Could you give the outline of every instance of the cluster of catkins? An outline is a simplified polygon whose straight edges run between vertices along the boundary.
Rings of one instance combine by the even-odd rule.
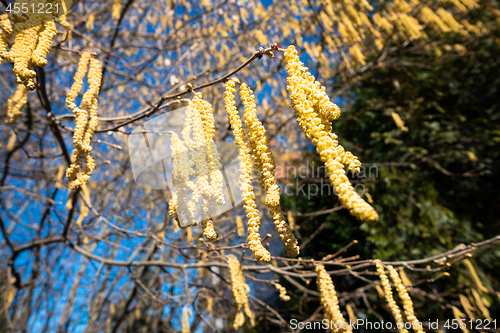
[[[391,266],[387,266],[392,280],[395,286],[403,305],[404,312],[409,323],[411,323],[415,332],[420,333],[424,333],[414,313],[413,304],[411,299],[397,271]],[[398,327],[401,333],[405,333],[409,332],[405,328],[401,311],[393,297],[392,289],[388,277],[386,276],[384,267],[378,259],[376,262],[377,272],[381,280],[382,285],[386,301],[388,304],[396,321]]]
[[[285,53],[287,77],[287,87],[297,120],[307,139],[311,140],[325,165],[330,182],[344,207],[348,209],[351,214],[361,221],[373,221],[378,220],[378,213],[366,202],[356,192],[346,176],[345,167],[354,172],[359,172],[360,163],[357,157],[347,151],[338,143],[336,134],[332,133],[331,121],[337,119],[340,114],[340,110],[328,97],[323,86],[308,72],[308,68],[301,62],[294,45],[288,47]]]
[[[236,314],[233,325],[234,329],[238,329],[238,327],[242,326],[245,320],[245,314],[250,320],[251,325],[254,325],[255,320],[254,315],[249,306],[248,295],[250,290],[249,286],[245,282],[245,280],[241,266],[238,260],[235,256],[231,254],[227,258],[228,265],[231,281],[231,287],[233,300],[235,304],[236,310]]]
[[[15,14],[9,19],[5,14],[0,17],[0,59],[13,63],[13,70],[16,76],[17,83],[23,85],[30,90],[35,90],[34,78],[36,74],[32,68],[36,66],[42,67],[47,65],[46,57],[50,50],[52,41],[58,32],[52,15],[47,13],[39,13],[36,11],[33,13],[29,13],[29,15]],[[14,43],[9,51],[7,51],[7,44],[8,40],[13,33],[15,36]],[[44,5],[50,1],[40,0],[39,2]]]
[[[331,327],[331,332],[352,332],[352,327],[350,323],[346,322],[339,308],[339,304],[335,289],[330,276],[326,271],[323,265],[316,266],[317,278],[317,286],[321,302],[325,316],[329,321],[334,323]],[[403,271],[401,277],[394,267],[387,266],[392,280],[403,304],[404,311],[407,321],[416,333],[424,333],[418,320],[415,316],[412,301],[401,278],[402,277],[407,278]],[[383,265],[378,259],[376,263],[377,272],[380,278],[383,289],[381,293],[385,299],[396,321],[397,327],[401,333],[407,333],[402,313],[399,307],[393,297],[392,288]],[[347,308],[352,322],[356,320],[352,308]]]
[[[7,123],[12,123],[23,114],[21,111],[24,106],[28,101],[28,90],[24,85],[20,84],[17,87],[17,88],[12,97],[8,99],[6,108],[7,118]]]
[[[198,203],[201,198],[202,208],[201,216],[204,236],[210,241],[217,237],[211,217],[213,203],[224,204],[222,167],[219,154],[214,140],[215,128],[212,104],[202,99],[202,93],[195,93],[195,97],[190,102],[187,108],[184,126],[181,133],[182,140],[177,133],[172,133],[170,147],[172,152],[173,168],[173,180],[177,190],[173,194],[169,206],[173,217],[178,223],[180,214],[186,217],[189,225],[196,224],[195,212]],[[187,200],[188,192],[192,196]]]
[[[92,150],[91,143],[91,139],[98,124],[97,110],[98,104],[98,96],[100,88],[102,75],[102,68],[99,60],[92,58],[90,53],[85,52],[81,56],[71,89],[67,95],[66,101],[67,107],[76,115],[76,125],[73,136],[73,142],[74,148],[72,156],[72,163],[66,171],[66,176],[70,183],[70,188],[77,188],[87,183],[95,166],[94,160],[90,153]],[[75,104],[75,100],[83,85],[83,80],[86,74],[89,86],[88,90],[84,93],[80,108]]]
[[[297,242],[284,218],[280,205],[280,190],[274,173],[275,167],[274,157],[269,149],[269,139],[266,131],[261,122],[257,119],[255,102],[252,91],[245,83],[240,86],[240,96],[245,108],[244,118],[248,131],[250,146],[248,146],[240,117],[236,108],[234,99],[235,83],[232,79],[226,82],[226,90],[224,95],[225,106],[239,151],[240,175],[240,187],[248,221],[247,230],[249,247],[256,260],[267,262],[271,259],[270,253],[262,244],[260,234],[260,215],[256,205],[252,184],[252,162],[249,152],[253,152],[255,168],[259,171],[260,186],[266,195],[265,202],[273,219],[276,230],[280,233],[280,237],[286,248],[288,255],[296,257],[299,253]]]

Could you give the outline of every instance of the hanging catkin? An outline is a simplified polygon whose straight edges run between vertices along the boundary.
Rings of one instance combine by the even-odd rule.
[[[232,79],[225,84],[226,90],[224,94],[225,106],[233,133],[239,152],[240,174],[240,186],[243,198],[244,206],[248,221],[247,225],[248,241],[249,247],[252,253],[257,260],[267,262],[271,260],[270,254],[264,247],[261,242],[260,231],[260,216],[255,201],[255,196],[252,185],[252,164],[249,149],[245,139],[245,134],[242,128],[242,123],[235,106],[234,96],[235,88],[235,83]]]
[[[404,328],[404,324],[403,319],[400,308],[395,301],[393,297],[392,288],[383,266],[380,260],[376,260],[376,264],[377,272],[381,280],[382,285],[384,292],[384,296],[387,303],[396,321],[396,323],[400,333],[408,333],[408,331]]]
[[[231,281],[231,288],[234,304],[235,302],[236,314],[233,325],[234,330],[243,325],[245,319],[245,315],[249,318],[252,326],[254,325],[255,321],[254,315],[249,306],[248,295],[250,290],[249,286],[245,282],[245,280],[242,269],[238,260],[235,256],[231,254],[227,258],[228,267],[230,275]]]
[[[322,305],[325,316],[334,325],[331,325],[331,332],[352,332],[352,328],[345,320],[340,310],[336,291],[330,276],[326,271],[323,265],[316,266],[317,280],[317,288],[320,295],[320,301]]]
[[[280,204],[280,190],[277,179],[275,175],[275,162],[274,157],[269,149],[269,139],[266,130],[257,117],[256,110],[256,106],[252,90],[246,84],[242,84],[240,90],[240,95],[245,108],[244,118],[248,129],[250,143],[255,159],[255,165],[260,175],[260,185],[262,189],[266,194],[265,204],[268,207],[276,229],[279,233],[288,255],[293,257],[298,256],[299,250],[298,243],[283,215]]]
[[[66,103],[76,116],[76,124],[73,136],[73,142],[74,148],[72,156],[73,161],[66,171],[66,175],[70,183],[70,188],[76,188],[87,183],[95,166],[94,159],[90,154],[92,150],[91,143],[91,139],[98,124],[97,112],[98,102],[98,97],[102,75],[102,68],[100,62],[96,59],[92,59],[89,53],[83,53],[81,57],[72,87],[66,98]],[[81,89],[87,68],[88,63],[88,73],[87,77],[89,88],[83,96],[81,106],[77,107],[75,103],[75,99]]]
[[[398,291],[399,297],[403,303],[403,308],[407,319],[412,325],[413,330],[417,333],[422,333],[424,332],[421,327],[418,320],[414,314],[413,303],[407,291],[405,286],[399,276],[398,272],[391,266],[387,266],[390,273],[391,279],[392,279],[397,291]]]
[[[43,12],[39,10],[29,15],[20,15],[15,13],[10,20],[2,17],[0,25],[2,31],[0,34],[0,59],[5,60],[14,64],[13,71],[16,76],[16,83],[25,85],[28,90],[35,90],[34,78],[36,74],[32,67],[39,66],[46,66],[47,62],[46,58],[50,50],[52,41],[57,34],[57,30],[52,15],[49,11]],[[6,50],[8,37],[12,34],[15,35],[14,42],[10,50]],[[45,5],[46,1],[40,0],[40,5]]]
[[[303,78],[303,74],[306,70],[302,63],[299,59],[296,50],[293,46],[289,46],[285,53],[288,77],[287,80],[287,88],[289,92],[291,101],[300,126],[304,132],[307,138],[311,140],[316,147],[319,154],[327,169],[327,173],[338,197],[340,201],[350,212],[354,216],[361,221],[373,221],[378,220],[378,215],[374,209],[368,203],[364,201],[354,189],[347,177],[344,169],[343,156],[346,152],[338,143],[334,134],[329,132],[322,119],[314,109],[313,105],[313,101],[309,99],[305,91],[309,89]]]
[[[6,109],[7,118],[6,122],[11,123],[15,122],[22,114],[21,109],[27,104],[28,100],[28,90],[24,85],[18,84],[17,88],[12,97],[8,99]]]

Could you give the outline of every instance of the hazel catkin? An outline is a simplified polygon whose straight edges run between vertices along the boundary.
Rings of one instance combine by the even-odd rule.
[[[17,88],[12,97],[8,99],[6,109],[7,118],[6,122],[11,123],[15,122],[22,114],[21,109],[27,104],[28,100],[28,90],[24,85],[20,84],[17,87]]]
[[[318,97],[312,97],[318,89],[322,90],[318,84],[311,87],[308,83],[313,78],[307,79],[307,70],[298,57],[296,49],[290,45],[285,52],[286,64],[286,69],[288,74],[287,83],[287,87],[294,110],[299,124],[308,139],[311,140],[320,156],[322,162],[324,162],[327,169],[327,174],[334,189],[344,207],[348,209],[350,213],[359,220],[368,222],[378,220],[378,215],[371,205],[365,202],[354,189],[346,175],[344,168],[346,163],[349,169],[354,171],[358,170],[360,162],[352,155],[347,153],[342,146],[339,145],[335,134],[331,133],[330,126],[320,114],[319,109],[313,106]]]
[[[409,333],[405,328],[401,311],[399,307],[393,297],[392,288],[389,281],[388,277],[385,273],[385,269],[380,260],[376,260],[376,264],[377,272],[381,280],[381,282],[384,292],[384,296],[387,303],[396,321],[397,327],[399,327],[399,333]]]
[[[279,233],[288,255],[293,257],[297,256],[300,252],[297,241],[283,215],[280,203],[280,190],[277,179],[275,175],[275,160],[273,155],[269,148],[269,139],[267,132],[262,123],[258,120],[256,112],[256,105],[252,91],[246,84],[242,84],[240,90],[240,95],[245,107],[245,112],[244,117],[248,130],[250,141],[250,145],[255,158],[255,165],[260,175],[260,185],[262,190],[266,193],[266,197],[265,201],[274,222],[275,228]]]
[[[271,256],[268,250],[262,245],[261,238],[259,233],[261,224],[260,217],[255,201],[255,196],[252,185],[252,163],[250,157],[250,152],[245,139],[245,134],[242,128],[242,123],[236,108],[234,99],[235,83],[233,80],[228,80],[225,85],[226,90],[224,94],[225,106],[236,143],[238,147],[239,155],[238,157],[240,166],[240,186],[247,218],[247,229],[249,249],[257,260],[267,262],[271,261]]]
[[[248,298],[248,294],[250,290],[249,286],[245,282],[245,280],[241,266],[238,260],[235,256],[231,254],[227,258],[228,267],[230,275],[231,281],[231,288],[234,304],[235,302],[236,314],[233,326],[234,330],[243,325],[245,318],[245,314],[250,320],[251,325],[255,325],[255,319],[254,315],[249,306]]]
[[[67,106],[72,110],[76,117],[76,124],[73,136],[73,141],[74,149],[72,155],[72,163],[66,171],[66,176],[70,183],[70,188],[77,188],[87,183],[95,166],[94,158],[90,154],[92,148],[90,144],[92,136],[98,125],[97,109],[98,107],[98,97],[102,75],[102,68],[100,62],[96,59],[91,59],[89,53],[83,53],[79,62],[78,69],[75,75],[74,83],[66,99]],[[89,84],[89,88],[83,96],[81,106],[77,107],[74,102],[76,97],[82,86],[88,62],[89,62],[87,79]]]
[[[28,90],[35,90],[34,78],[37,74],[32,68],[36,66],[47,66],[46,56],[50,50],[52,41],[57,34],[57,30],[51,13],[37,11],[28,15],[20,15],[15,13],[8,24],[9,20],[3,19],[0,25],[2,32],[0,35],[0,59],[5,60],[14,64],[13,71],[16,76],[16,83],[25,85]],[[12,33],[15,35],[14,42],[10,50],[6,51],[7,39]],[[41,5],[46,2],[41,0]]]
[[[316,266],[317,280],[317,287],[320,294],[320,301],[322,305],[325,316],[329,321],[335,323],[331,327],[331,332],[335,333],[340,332],[352,332],[352,328],[345,320],[340,310],[336,291],[330,276],[326,271],[323,265]]]
[[[392,279],[397,291],[398,291],[399,297],[403,303],[403,308],[407,319],[412,325],[413,330],[417,333],[422,333],[424,332],[420,326],[419,322],[414,313],[413,303],[397,271],[391,266],[387,266],[390,273],[391,279]]]

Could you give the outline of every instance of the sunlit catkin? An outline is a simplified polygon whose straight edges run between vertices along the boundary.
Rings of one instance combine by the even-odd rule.
[[[243,222],[241,216],[237,215],[236,218],[237,233],[240,237],[244,236],[244,227]]]
[[[2,54],[7,51],[8,41],[10,37],[13,32],[13,28],[12,27],[11,22],[8,17],[7,14],[2,14],[0,17],[0,63],[2,63],[3,58],[1,55]]]
[[[38,42],[35,48],[31,57],[31,60],[35,66],[39,66],[41,67],[46,66],[48,62],[47,62],[46,58],[51,48],[51,43],[53,39],[57,34],[56,26],[53,20],[44,22],[39,34],[38,38]]]
[[[467,269],[472,280],[478,288],[480,290],[483,292],[487,293],[488,291],[488,289],[484,287],[473,265],[469,259],[464,259],[463,262]]]
[[[25,85],[28,90],[35,90],[34,78],[36,74],[32,67],[47,65],[46,57],[50,49],[52,40],[56,36],[57,32],[53,19],[52,14],[48,12],[35,11],[29,15],[21,15],[14,13],[11,24],[2,23],[1,26],[3,32],[0,37],[0,58],[14,64],[13,71],[16,76],[16,83]],[[6,49],[6,37],[12,33],[15,35],[14,42],[11,49],[7,52]],[[43,6],[44,1],[40,2]]]
[[[257,119],[256,106],[252,90],[244,82],[240,88],[240,96],[245,108],[244,117],[248,130],[250,145],[255,158],[255,165],[260,174],[260,184],[262,189],[266,194],[266,198],[265,202],[268,207],[274,207],[280,205],[280,191],[275,173],[275,160],[273,155],[269,148],[269,139],[267,132],[262,123]]]
[[[66,175],[70,183],[70,188],[76,188],[86,184],[89,180],[91,174],[95,167],[94,158],[89,154],[92,150],[91,144],[91,139],[98,125],[97,111],[98,103],[98,97],[102,75],[102,68],[100,62],[96,59],[89,59],[91,55],[84,53],[80,60],[74,83],[66,99],[67,106],[72,110],[76,117],[76,124],[73,136],[73,141],[74,149],[72,155],[73,162],[66,171]],[[90,62],[87,77],[89,87],[83,96],[81,106],[77,107],[74,102],[83,84],[83,78],[86,72],[87,62]]]
[[[387,266],[390,273],[391,278],[398,292],[400,298],[403,303],[403,308],[407,319],[412,325],[413,330],[417,333],[422,333],[424,332],[421,327],[417,318],[414,313],[413,303],[407,291],[405,286],[401,280],[397,271],[391,266]]]
[[[7,123],[12,123],[16,121],[22,114],[21,109],[27,104],[28,100],[28,92],[27,88],[23,85],[19,84],[17,88],[12,97],[8,99],[6,107]]]
[[[233,300],[235,304],[236,314],[233,326],[234,330],[243,325],[245,318],[245,314],[250,320],[251,325],[254,325],[254,315],[249,306],[248,295],[250,290],[249,286],[245,282],[245,280],[242,269],[238,260],[235,256],[231,254],[227,257],[228,267],[230,275],[231,281],[231,288]]]
[[[211,191],[210,194],[213,199],[220,204],[224,204],[225,200],[222,190],[223,176],[221,170],[222,166],[220,162],[220,158],[214,140],[215,127],[212,104],[202,99],[202,93],[196,93],[192,101],[193,106],[199,115],[205,138],[204,145],[204,151],[208,152],[209,166],[209,178]],[[201,144],[203,138],[198,138],[198,143]]]
[[[280,204],[280,190],[277,179],[275,175],[275,162],[274,157],[269,149],[269,139],[266,130],[262,124],[257,118],[255,102],[252,91],[246,84],[242,84],[240,90],[240,95],[245,108],[244,118],[247,126],[250,139],[250,144],[255,157],[255,165],[260,175],[260,185],[262,189],[266,194],[266,206],[268,207],[276,229],[279,233],[288,255],[294,257],[299,254],[299,250],[298,243],[283,215]]]
[[[213,240],[217,238],[217,234],[215,231],[212,219],[207,219],[202,221],[203,234],[206,239],[209,240]]]
[[[284,287],[278,283],[273,283],[273,284],[279,292],[280,293],[279,296],[282,301],[286,301],[285,302],[290,300],[290,296],[288,295],[287,294],[286,288]]]
[[[247,227],[248,238],[247,238],[250,250],[257,260],[267,262],[271,260],[271,255],[262,244],[260,234],[260,216],[255,201],[255,196],[252,185],[252,163],[248,146],[245,139],[245,134],[242,128],[242,123],[236,108],[234,99],[235,85],[234,81],[230,80],[225,85],[226,90],[224,94],[225,106],[233,133],[239,152],[240,176],[240,186],[243,198],[244,206],[248,220]]]
[[[40,26],[36,25],[22,30],[16,33],[14,43],[10,51],[2,58],[8,61],[14,63],[13,70],[16,76],[16,82],[19,84],[23,84],[30,90],[35,90],[35,85],[33,79],[36,75],[35,71],[31,69],[30,63],[32,54],[36,47]]]
[[[120,18],[122,6],[121,0],[113,0],[111,15],[113,20],[117,20]]]
[[[331,332],[352,332],[352,328],[345,320],[340,310],[335,288],[330,276],[326,271],[323,265],[316,266],[317,280],[316,280],[318,292],[320,293],[320,302],[322,305],[325,316],[329,321],[334,323],[331,327]]]
[[[345,151],[336,139],[336,135],[331,132],[325,122],[318,114],[313,107],[313,103],[305,92],[310,88],[304,83],[303,74],[306,69],[300,61],[297,54],[295,47],[289,46],[285,53],[286,62],[287,64],[286,69],[288,74],[287,83],[287,87],[297,120],[306,137],[312,141],[327,169],[327,174],[334,189],[339,198],[340,202],[349,210],[351,214],[361,221],[373,221],[378,220],[378,214],[368,203],[364,201],[354,189],[347,177],[344,168],[344,157]],[[348,159],[354,161],[353,157]]]
[[[88,66],[91,56],[89,52],[84,52],[81,56],[78,64],[77,71],[74,77],[74,82],[72,85],[70,90],[67,95],[66,100],[66,105],[70,110],[74,110],[76,107],[75,100],[79,93],[83,85],[83,80],[87,72]]]
[[[400,327],[399,332],[404,333],[409,332],[404,328],[404,324],[403,319],[400,308],[395,301],[393,297],[392,288],[388,278],[384,271],[385,271],[383,266],[379,260],[376,261],[377,272],[381,280],[382,285],[384,292],[385,299],[396,321],[397,327]]]
[[[182,333],[190,333],[191,331],[189,323],[189,316],[190,316],[192,312],[186,305],[183,309],[182,324]]]

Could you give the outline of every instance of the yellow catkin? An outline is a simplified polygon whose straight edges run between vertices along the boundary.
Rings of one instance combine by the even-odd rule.
[[[287,292],[285,287],[284,287],[278,283],[273,283],[273,284],[280,293],[279,296],[281,300],[285,301],[285,302],[290,300],[290,296],[285,292]]]
[[[351,304],[349,302],[346,306],[346,309],[349,317],[350,323],[355,324],[357,323],[357,318]]]
[[[248,220],[247,227],[248,238],[247,238],[250,250],[257,260],[267,262],[271,260],[271,256],[269,252],[262,244],[260,234],[260,216],[255,201],[255,196],[252,185],[252,165],[249,148],[245,139],[245,134],[242,128],[242,123],[237,111],[234,100],[235,84],[234,80],[229,80],[225,85],[226,90],[224,94],[225,106],[228,115],[235,140],[239,150],[240,176],[240,186],[243,198],[244,206]]]
[[[240,93],[241,99],[245,107],[244,119],[248,130],[251,148],[255,158],[255,165],[260,173],[260,182],[261,188],[266,192],[266,206],[273,207],[280,205],[280,191],[277,179],[274,174],[275,168],[275,160],[273,155],[269,148],[269,138],[266,130],[257,117],[256,110],[256,106],[252,90],[246,84],[242,84],[240,88]]]
[[[255,103],[252,90],[246,84],[242,84],[240,91],[241,98],[245,108],[245,122],[247,126],[250,140],[251,147],[255,157],[255,165],[260,175],[260,186],[266,194],[266,206],[268,207],[276,229],[280,235],[280,238],[284,245],[288,255],[294,257],[300,253],[298,243],[283,215],[280,204],[280,190],[277,179],[274,173],[275,169],[275,161],[271,151],[269,149],[269,139],[267,135],[267,131],[257,117]]]
[[[17,292],[17,288],[15,287],[14,282],[16,281],[15,278],[12,278],[8,287],[7,287],[5,303],[6,308],[8,309],[12,303],[14,299]]]
[[[176,207],[175,198],[174,200],[173,198],[169,200],[168,207],[169,216],[173,219],[174,227],[174,232],[177,232],[179,229],[179,222]]]
[[[376,261],[377,272],[381,280],[382,285],[384,292],[385,299],[396,321],[397,327],[400,327],[399,332],[404,333],[409,332],[404,328],[404,324],[403,319],[400,308],[395,301],[393,297],[392,288],[388,278],[384,271],[384,268],[379,260]]]
[[[404,311],[407,319],[412,325],[413,330],[417,333],[422,333],[424,332],[421,327],[417,318],[414,313],[413,303],[407,291],[405,286],[401,280],[397,271],[391,266],[387,266],[390,273],[391,278],[398,292],[400,298],[403,303]]]
[[[349,52],[352,57],[354,61],[362,65],[365,65],[366,63],[365,58],[361,51],[360,45],[357,43],[355,43],[349,50]]]
[[[484,287],[473,265],[469,259],[464,259],[463,262],[467,269],[471,278],[477,287],[483,292],[488,293],[488,289]]]
[[[207,301],[206,310],[210,317],[214,316],[213,315],[213,298],[210,296],[206,296]]]
[[[433,10],[426,6],[423,6],[420,12],[420,16],[423,22],[437,27],[442,32],[448,32],[451,30],[450,29]]]
[[[474,320],[476,319],[474,313],[474,308],[469,301],[469,300],[465,295],[459,294],[459,298],[462,306],[466,312],[469,318]]]
[[[194,175],[193,164],[189,159],[188,147],[183,143],[187,140],[182,141],[176,133],[171,134],[170,146],[172,157],[172,170],[173,180],[175,187],[175,191],[172,195],[172,203],[175,207],[177,219],[175,220],[180,224],[179,215],[185,217],[188,221],[184,226],[192,225],[196,225],[195,217],[196,203],[199,197],[199,191],[196,183],[190,180],[190,176]],[[188,111],[187,119],[183,130],[183,134],[188,135],[184,130],[189,131],[191,127],[188,121],[191,114]],[[187,200],[188,188],[192,193],[192,200]]]
[[[16,121],[22,114],[21,109],[27,104],[28,100],[28,89],[23,85],[18,83],[17,88],[12,97],[8,99],[6,107],[7,123],[12,123]]]
[[[56,26],[53,20],[44,22],[43,26],[40,31],[38,38],[38,42],[31,56],[31,60],[35,66],[39,66],[42,67],[48,64],[46,58],[51,48],[51,43],[53,39],[57,34]]]
[[[29,63],[30,65],[31,56],[36,47],[36,43],[38,38],[38,33],[40,29],[40,25],[32,26],[17,33],[15,40],[10,52],[9,52],[12,57],[11,59],[5,58],[4,59],[14,63],[13,70],[16,76],[16,82],[19,84],[23,84],[30,90],[34,90],[35,87],[33,79],[36,75],[35,71],[30,68]]]
[[[14,149],[17,140],[17,136],[15,132],[13,130],[7,144],[6,149],[9,151]]]
[[[402,25],[402,26],[408,34],[416,39],[424,37],[423,36],[422,31],[421,33],[422,28],[418,21],[415,18],[405,14],[400,14],[399,21]]]
[[[202,124],[204,130],[210,163],[210,184],[212,188],[212,198],[219,204],[224,204],[225,200],[224,195],[222,190],[223,176],[221,171],[222,167],[219,154],[214,140],[215,128],[214,116],[213,114],[214,110],[211,104],[201,99],[201,94],[200,97],[197,108],[201,116]]]
[[[327,169],[327,173],[339,199],[343,206],[347,208],[351,214],[361,221],[374,221],[378,220],[378,215],[375,210],[357,194],[348,179],[342,162],[342,158],[345,153],[343,147],[338,144],[335,134],[331,133],[325,125],[314,109],[312,103],[304,92],[308,87],[303,83],[302,74],[306,70],[298,57],[296,49],[290,45],[285,53],[287,65],[287,87],[293,107],[299,123],[307,138],[312,141]]]
[[[243,237],[245,233],[244,231],[244,227],[243,222],[241,216],[237,215],[239,216],[236,216],[236,220],[237,232],[238,236]]]
[[[334,323],[331,327],[331,332],[335,333],[340,332],[352,332],[352,327],[345,320],[339,307],[336,291],[330,276],[326,271],[323,265],[316,266],[317,280],[317,288],[320,295],[320,302],[322,305],[325,316],[329,321]]]
[[[111,15],[113,20],[117,20],[120,18],[122,5],[121,0],[113,0]]]
[[[217,234],[215,231],[212,219],[207,219],[202,221],[203,234],[206,239],[209,240],[214,240],[217,238]]]
[[[73,25],[67,21],[67,16],[68,15],[64,14],[59,17],[59,22],[61,25],[62,26],[67,29],[72,29],[73,27]]]
[[[439,8],[436,12],[439,16],[445,23],[450,29],[452,31],[456,32],[460,32],[461,29],[463,29],[461,25],[455,19],[451,13],[447,11],[442,8]]]
[[[8,41],[10,37],[13,32],[13,29],[10,21],[7,15],[3,15],[1,16],[0,17],[0,63],[1,63],[3,59],[2,54],[7,51]]]
[[[412,286],[412,282],[411,281],[408,277],[403,267],[400,267],[399,272],[399,274],[404,285],[408,287],[410,287]]]
[[[75,223],[76,223],[77,226],[81,227],[82,225],[83,220],[88,216],[89,212],[89,208],[82,199],[81,201],[80,199],[80,212],[78,218]]]
[[[287,213],[287,217],[290,229],[293,230],[295,229],[295,219],[293,215],[292,211],[289,210]]]
[[[95,16],[92,12],[88,17],[85,25],[87,30],[90,31],[94,29],[95,17]]]
[[[484,318],[491,320],[490,313],[487,307],[483,301],[483,299],[480,295],[476,289],[472,289],[471,291],[474,298],[476,304],[478,308],[481,312]]]
[[[405,125],[405,124],[398,114],[391,110],[391,115],[397,127],[401,129],[402,131],[407,132],[408,132],[408,128]]]
[[[15,36],[14,43],[11,49],[7,53],[4,42],[0,42],[0,59],[8,61],[14,64],[13,69],[16,76],[16,83],[25,85],[28,90],[35,90],[34,78],[36,74],[32,68],[35,66],[43,66],[47,65],[46,57],[50,49],[52,40],[55,36],[57,32],[51,13],[37,13],[29,15],[14,15],[12,19],[13,26],[2,22],[1,26],[3,31],[8,30],[1,35],[0,40],[6,41],[6,37],[14,32]],[[40,3],[44,4],[45,0]]]
[[[452,310],[454,317],[458,322],[459,323],[464,322],[460,320],[466,317],[465,316],[457,307],[453,306],[452,305]],[[468,333],[470,331],[467,329],[467,325],[460,325],[460,327],[464,333]]]
[[[187,243],[191,243],[193,240],[193,231],[191,227],[187,227],[186,229],[185,227],[186,233],[186,239]]]
[[[206,220],[211,217],[213,201],[222,204],[225,202],[222,190],[223,176],[221,170],[222,166],[220,162],[220,157],[213,139],[215,130],[214,129],[213,110],[210,104],[202,99],[202,93],[196,93],[194,98],[190,102],[187,110],[186,119],[186,123],[190,123],[190,127],[183,131],[183,136],[190,150],[190,154],[195,168],[196,184],[196,190],[192,189],[194,193],[188,203],[188,207],[189,211],[194,212],[201,195],[202,205],[201,219]],[[192,132],[192,139],[189,137]]]
[[[233,300],[235,304],[236,314],[233,326],[235,330],[243,325],[246,316],[248,317],[252,326],[255,324],[255,319],[254,315],[249,306],[248,295],[250,290],[249,286],[245,282],[245,280],[241,266],[238,260],[235,256],[231,254],[227,257],[228,267],[230,275],[231,281],[231,288]]]
[[[90,59],[88,69],[87,79],[89,86],[88,90],[83,94],[81,106],[79,108],[73,103],[82,85],[83,77],[85,73],[87,65],[88,54],[84,53],[79,63],[78,69],[75,77],[75,81],[66,99],[66,103],[76,116],[76,124],[73,136],[73,141],[74,149],[72,155],[73,162],[66,171],[66,176],[70,183],[70,188],[74,189],[83,185],[89,181],[91,174],[95,167],[94,158],[89,154],[92,150],[91,144],[91,139],[98,125],[97,109],[98,105],[98,97],[102,75],[102,68],[100,62],[96,59]]]
[[[192,313],[190,309],[186,306],[183,308],[182,327],[182,333],[190,333],[191,331],[189,323],[189,317],[191,314]]]
[[[384,291],[380,285],[376,285],[375,287],[378,294],[380,298],[385,298],[385,294]]]
[[[91,56],[89,52],[84,52],[81,56],[78,64],[77,71],[74,77],[74,82],[72,85],[70,90],[67,95],[66,100],[66,105],[70,110],[74,110],[76,107],[75,100],[79,93],[83,85],[83,80],[87,72],[88,66]]]

